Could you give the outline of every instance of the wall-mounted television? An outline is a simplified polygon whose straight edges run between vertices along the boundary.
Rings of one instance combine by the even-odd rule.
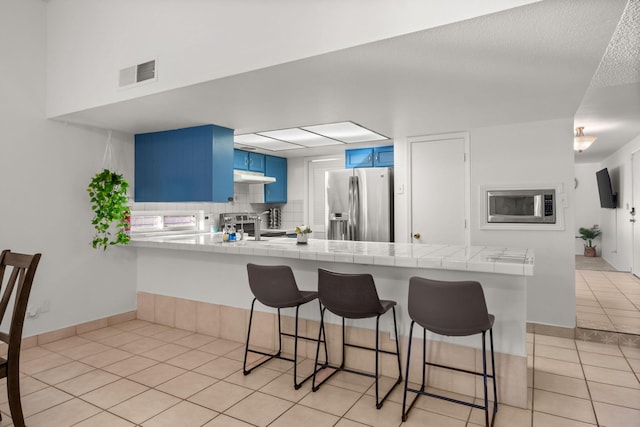
[[[596,175],[598,187],[599,192],[600,204],[602,208],[609,208],[613,209],[617,208],[617,194],[613,192],[610,176],[607,167],[595,173]]]

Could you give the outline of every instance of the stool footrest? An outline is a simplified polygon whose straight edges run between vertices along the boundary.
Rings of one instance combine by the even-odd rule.
[[[476,375],[481,376],[485,375],[481,372],[478,372],[464,369],[460,368],[453,367],[430,362],[425,362],[426,365],[442,368],[459,372],[467,373]],[[494,375],[491,375],[487,374],[486,377],[489,378],[494,379]]]
[[[366,350],[375,351],[376,351],[376,349],[372,347],[363,346],[354,344],[346,343],[344,343],[344,346],[349,347],[357,348]],[[396,355],[399,353],[392,351],[378,349],[377,352],[392,355]]]

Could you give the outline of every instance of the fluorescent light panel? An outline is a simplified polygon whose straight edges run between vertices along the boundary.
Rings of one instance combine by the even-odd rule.
[[[341,142],[297,128],[289,128],[291,129],[274,130],[276,131],[259,132],[259,135],[265,136],[287,142],[298,144],[305,147],[313,147],[342,144]]]
[[[273,141],[273,139],[262,136],[255,134],[244,134],[240,135],[234,135],[234,143],[246,144],[247,145],[260,144],[269,142]]]
[[[351,143],[375,141],[384,140],[388,138],[360,126],[352,122],[340,122],[335,123],[301,127],[301,128],[324,136],[326,137],[341,141],[345,143]]]
[[[275,151],[336,145],[343,143],[353,143],[385,140],[389,138],[350,122],[335,123],[318,125],[261,132],[249,134],[235,135],[234,142],[243,145]]]

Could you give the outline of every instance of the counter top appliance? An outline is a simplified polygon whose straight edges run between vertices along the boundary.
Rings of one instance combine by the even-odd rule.
[[[221,213],[219,223],[222,228],[225,224],[230,223],[235,225],[236,230],[242,230],[249,236],[277,237],[287,235],[286,231],[283,230],[266,228],[261,227],[262,223],[262,217],[271,211],[266,211],[261,213],[246,212],[232,213]]]

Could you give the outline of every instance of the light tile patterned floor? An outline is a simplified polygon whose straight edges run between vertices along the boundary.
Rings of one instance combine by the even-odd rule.
[[[576,312],[577,326],[581,328],[594,329],[640,335],[640,280],[630,273],[602,271],[576,270]]]
[[[272,361],[245,377],[241,371],[242,344],[135,320],[23,351],[22,400],[29,427],[47,426],[116,427],[122,426],[171,427],[312,426],[360,427],[365,426],[474,426],[483,424],[482,411],[421,396],[405,424],[401,423],[402,387],[397,388],[380,411],[375,409],[370,381],[348,374],[339,374],[316,393],[312,393],[308,382],[299,390],[292,389],[291,363],[278,360]],[[529,410],[501,405],[494,426],[520,427],[589,426],[625,427],[640,426],[640,349],[540,335],[527,334],[530,396]],[[11,426],[5,392],[1,394],[0,403],[3,419],[0,426]]]

